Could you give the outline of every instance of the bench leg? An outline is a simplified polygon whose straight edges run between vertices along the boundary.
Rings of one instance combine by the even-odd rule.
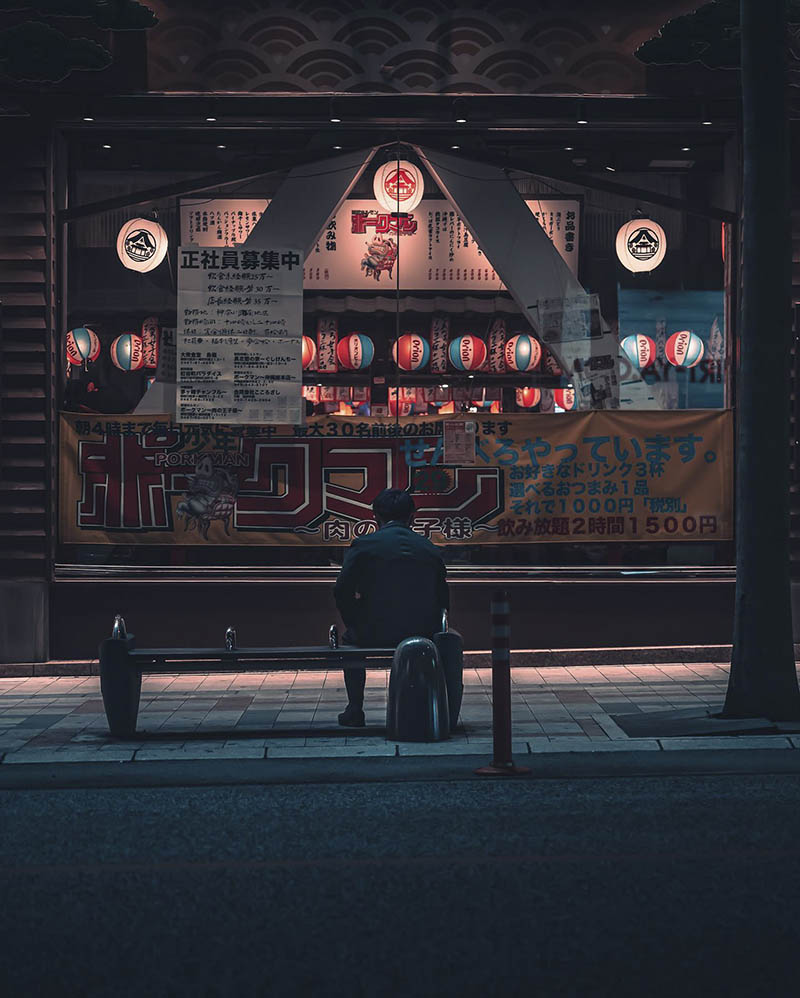
[[[133,665],[129,653],[133,646],[133,635],[122,638],[110,638],[103,641],[100,646],[99,656],[102,698],[111,736],[121,738],[130,738],[135,736],[141,689],[141,671]]]
[[[450,730],[451,734],[455,731],[458,721],[463,694],[463,641],[461,636],[458,632],[451,630],[433,635],[433,641],[437,649],[445,676],[448,695]]]

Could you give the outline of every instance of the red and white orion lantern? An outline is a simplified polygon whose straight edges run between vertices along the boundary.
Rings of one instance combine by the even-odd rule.
[[[340,367],[349,370],[360,370],[369,367],[373,360],[375,351],[373,342],[371,338],[361,333],[354,333],[340,339],[337,346],[337,356]]]
[[[632,334],[623,338],[620,345],[622,351],[634,367],[642,370],[652,365],[656,358],[657,349],[654,340],[643,334]]]
[[[135,218],[126,222],[119,231],[116,246],[119,259],[126,268],[142,273],[148,272],[159,266],[165,258],[168,247],[168,237],[162,226],[154,220],[142,218]]]
[[[115,338],[111,345],[110,352],[113,364],[121,370],[131,372],[141,369],[144,365],[144,354],[141,336],[131,332],[126,332]]]
[[[422,172],[416,165],[404,160],[392,160],[379,167],[374,176],[373,187],[375,198],[383,209],[388,212],[411,212],[420,204],[424,191],[424,184]]]
[[[482,368],[486,362],[488,354],[487,346],[483,340],[476,336],[467,334],[452,340],[449,346],[449,361],[456,370],[476,370]]]
[[[539,341],[530,335],[524,333],[513,336],[506,342],[504,355],[506,367],[512,371],[526,372],[536,370],[540,363],[542,355],[542,349]]]
[[[529,388],[516,388],[516,403],[519,407],[526,408],[532,408],[538,405],[541,400],[541,391],[537,388],[527,387]]]
[[[315,342],[310,336],[302,335],[302,353],[301,357],[303,370],[309,369],[315,364],[317,353],[317,348]]]
[[[402,335],[392,346],[392,357],[395,363],[402,371],[417,371],[426,366],[430,357],[430,347],[428,341],[423,337],[415,333]]]
[[[667,340],[665,346],[665,356],[669,363],[675,366],[688,368],[693,367],[702,359],[704,352],[704,344],[702,339],[693,332],[686,330],[673,333]]]
[[[576,405],[576,394],[574,388],[568,387],[553,390],[554,401],[557,406],[566,411],[574,409]]]
[[[89,362],[95,361],[100,354],[101,348],[99,338],[93,330],[85,327],[78,327],[68,332],[66,339],[66,356],[69,363],[75,366],[87,366]]]

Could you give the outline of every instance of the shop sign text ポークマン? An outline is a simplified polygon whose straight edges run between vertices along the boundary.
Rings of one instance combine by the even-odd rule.
[[[722,540],[732,537],[732,417],[730,411],[652,412],[598,412],[476,417],[475,464],[458,466],[444,464],[444,419],[412,417],[400,421],[333,417],[313,419],[301,428],[179,424],[171,419],[61,415],[60,538],[63,543],[112,544],[270,544],[341,545],[375,529],[370,504],[385,487],[411,488],[418,511],[414,529],[438,543],[604,542],[618,540]]]

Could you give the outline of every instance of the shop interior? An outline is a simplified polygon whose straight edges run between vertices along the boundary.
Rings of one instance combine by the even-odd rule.
[[[335,107],[321,131],[222,127],[213,113],[164,137],[165,122],[143,129],[80,123],[63,133],[66,170],[62,182],[72,214],[64,228],[65,264],[62,275],[61,407],[65,412],[130,416],[168,371],[177,323],[176,251],[186,240],[218,249],[239,242],[260,216],[294,162],[333,157],[341,150],[380,147],[307,259],[303,307],[303,387],[306,415],[433,420],[440,414],[471,413],[477,421],[525,412],[559,415],[577,408],[572,376],[532,328],[477,246],[471,231],[414,153],[414,141],[433,142],[428,125],[400,134],[334,121]],[[527,204],[565,255],[565,235],[576,277],[597,303],[599,319],[619,341],[621,371],[636,368],[663,409],[721,409],[734,402],[729,345],[735,311],[730,278],[735,229],[706,207],[724,203],[733,153],[731,128],[707,111],[688,123],[615,122],[599,128],[568,119],[539,128],[450,122],[434,139],[444,153],[503,165]],[[465,570],[496,565],[562,568],[721,566],[732,563],[731,542],[539,544],[449,547],[450,561]],[[147,545],[61,545],[58,570],[65,574],[93,567],[140,569],[328,566],[339,563],[343,552],[327,549],[224,546],[197,549]],[[393,218],[375,202],[374,175],[379,166],[401,159],[418,167],[425,191],[415,210]],[[152,221],[168,242],[162,265],[142,273],[122,266],[115,247],[120,230],[133,216]],[[657,222],[668,250],[653,270],[633,272],[623,264],[614,244],[623,225],[642,218]],[[325,265],[345,242],[348,251],[338,279]],[[413,266],[405,244],[415,237],[428,265]],[[689,346],[676,354],[676,336],[690,332]],[[358,232],[350,202],[368,219]]]

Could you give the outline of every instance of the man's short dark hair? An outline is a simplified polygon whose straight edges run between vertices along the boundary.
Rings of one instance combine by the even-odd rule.
[[[396,521],[407,523],[411,521],[416,511],[415,503],[411,495],[407,491],[392,488],[381,491],[373,502],[373,510],[376,517],[384,523]]]

